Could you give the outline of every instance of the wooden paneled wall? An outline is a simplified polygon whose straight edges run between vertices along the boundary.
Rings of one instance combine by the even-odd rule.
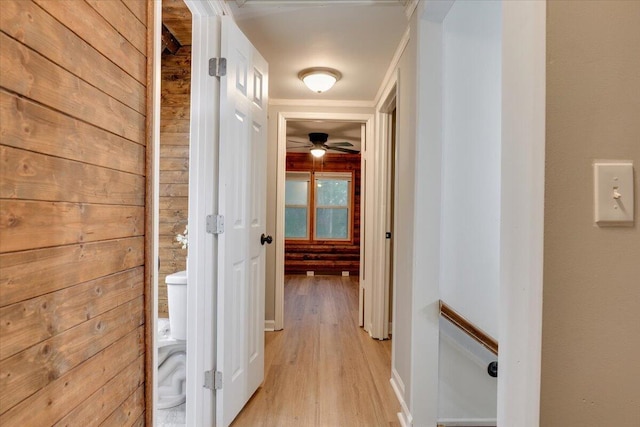
[[[341,172],[353,172],[354,197],[353,202],[353,238],[351,242],[341,242],[321,241],[323,242],[289,240],[285,242],[285,274],[304,274],[308,271],[313,271],[317,274],[341,274],[344,270],[355,276],[359,275],[360,243],[360,204],[361,182],[361,155],[327,153],[321,160],[314,159],[309,153],[287,153],[286,164],[286,171]]]
[[[36,0],[1,0],[0,11],[0,426],[96,425],[145,425],[145,224],[147,73],[147,2],[135,0],[90,0],[58,1]]]
[[[185,269],[187,252],[175,238],[178,233],[183,234],[188,218],[189,142],[190,110],[191,46],[182,46],[175,56],[165,52],[162,56],[160,157],[160,213],[159,246],[160,265],[158,303],[159,317],[168,317],[167,291],[165,283],[166,275]]]

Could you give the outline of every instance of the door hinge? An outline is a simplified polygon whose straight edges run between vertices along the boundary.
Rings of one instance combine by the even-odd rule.
[[[218,235],[224,233],[224,215],[208,215],[206,218],[206,229],[207,233]]]
[[[209,76],[219,77],[226,76],[227,72],[227,62],[226,58],[210,58],[209,63]]]
[[[204,387],[211,390],[217,390],[222,389],[222,373],[219,371],[214,371],[205,371]]]

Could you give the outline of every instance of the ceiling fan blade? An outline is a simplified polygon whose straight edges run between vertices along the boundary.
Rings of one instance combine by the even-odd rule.
[[[341,146],[346,147],[351,146],[352,148],[353,144],[351,143],[346,141],[342,141],[340,142],[331,142],[328,144],[327,145],[328,147],[335,146]]]
[[[287,143],[298,144],[302,144],[302,146],[306,146],[310,147],[313,145],[308,141],[301,141],[291,140],[287,140]]]
[[[352,154],[358,154],[361,152],[357,150],[353,150],[339,147],[334,147],[328,146],[326,147],[328,150],[342,152]]]
[[[309,139],[307,138],[303,138],[292,136],[288,136],[287,139],[287,141],[291,142],[302,143],[309,143]]]

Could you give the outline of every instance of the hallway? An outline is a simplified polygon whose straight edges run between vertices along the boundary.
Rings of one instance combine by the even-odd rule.
[[[265,333],[265,381],[232,425],[236,427],[278,427],[399,426],[396,414],[401,409],[389,382],[390,375],[391,341],[372,340],[357,324],[358,300],[358,279],[354,277],[328,276],[287,276],[285,280],[285,327],[283,331]]]

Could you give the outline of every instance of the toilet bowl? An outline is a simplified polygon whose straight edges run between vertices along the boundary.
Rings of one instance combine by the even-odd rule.
[[[158,376],[157,380],[158,386],[158,394],[157,407],[162,410],[183,404],[186,399],[186,318],[187,308],[186,304],[187,282],[186,270],[166,276],[166,280],[168,296],[169,314],[169,319],[158,319]]]
[[[158,389],[158,395],[157,405],[158,409],[168,409],[180,405],[186,401],[186,341],[168,338],[159,341],[158,348],[158,375],[157,379]]]

